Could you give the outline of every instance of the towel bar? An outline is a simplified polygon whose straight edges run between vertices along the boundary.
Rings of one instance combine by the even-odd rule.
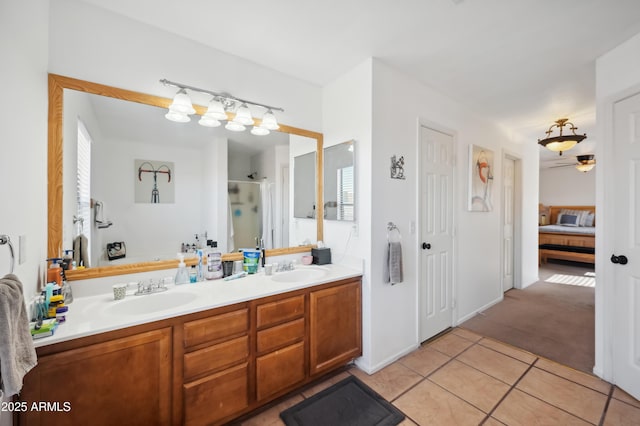
[[[398,242],[402,241],[402,237],[398,227],[392,222],[388,222],[387,227],[387,241],[392,243],[391,238],[391,234],[394,230],[398,238]]]
[[[0,245],[3,245],[8,244],[8,245],[10,252],[10,272],[8,273],[13,273],[15,261],[13,246],[11,242],[10,237],[7,235],[0,235]]]

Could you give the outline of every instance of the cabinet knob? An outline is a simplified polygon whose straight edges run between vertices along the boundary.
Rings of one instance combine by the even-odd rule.
[[[628,258],[624,255],[616,256],[618,255],[613,254],[610,259],[612,263],[616,264],[625,265],[628,263]]]

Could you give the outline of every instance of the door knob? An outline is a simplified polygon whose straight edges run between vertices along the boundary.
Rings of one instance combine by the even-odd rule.
[[[431,249],[431,244],[429,243],[423,242],[422,245],[422,249],[425,250],[425,249],[427,250]]]
[[[617,256],[614,254],[613,254],[610,259],[612,263],[616,264],[625,265],[628,263],[628,258],[624,255]]]

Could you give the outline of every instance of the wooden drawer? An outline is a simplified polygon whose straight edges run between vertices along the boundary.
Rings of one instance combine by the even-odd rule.
[[[184,425],[201,425],[214,423],[229,416],[240,412],[248,406],[248,364],[246,363],[184,385]]]
[[[249,354],[248,336],[243,336],[222,343],[192,352],[184,355],[184,380],[187,381],[199,375],[214,373],[222,369],[246,360]]]
[[[292,344],[304,337],[305,329],[305,324],[304,317],[296,320],[289,322],[260,331],[257,334],[257,349],[258,353],[265,353],[284,346]]]
[[[257,306],[257,327],[261,328],[298,318],[304,315],[304,295],[300,295],[264,304]]]
[[[304,342],[301,342],[257,358],[256,361],[256,367],[257,399],[262,400],[277,393],[289,388],[305,379],[305,359]]]
[[[208,342],[219,340],[228,337],[248,332],[248,309],[244,309],[239,310],[206,318],[185,323],[184,326],[184,346],[185,348]]]

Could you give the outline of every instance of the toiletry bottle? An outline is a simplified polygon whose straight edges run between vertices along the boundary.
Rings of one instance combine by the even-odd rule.
[[[62,285],[61,292],[63,296],[64,302],[67,305],[73,302],[73,296],[71,287],[68,281],[67,280],[66,275],[64,269],[62,269],[61,273],[62,281]]]
[[[197,276],[196,265],[192,265],[191,268],[189,276],[189,279],[190,283],[196,283],[197,281]]]
[[[179,262],[178,269],[175,278],[175,284],[177,285],[182,284],[186,284],[190,282],[189,276],[184,259],[184,254],[178,252],[178,256]]]
[[[63,259],[57,258],[46,259],[52,261],[52,262],[47,272],[47,282],[56,282],[60,287],[62,283],[61,270],[59,262]]]
[[[198,258],[197,271],[197,282],[204,281],[204,274],[203,255],[203,251],[202,249],[198,249],[196,253]]]

